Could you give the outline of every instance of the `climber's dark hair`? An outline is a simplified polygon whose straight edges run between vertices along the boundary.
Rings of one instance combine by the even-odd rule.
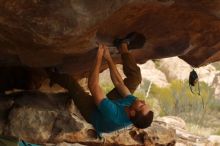
[[[146,128],[150,126],[153,120],[154,113],[151,111],[150,111],[145,115],[142,114],[141,111],[137,111],[135,114],[135,116],[130,118],[131,122],[135,125],[134,126],[141,129]]]

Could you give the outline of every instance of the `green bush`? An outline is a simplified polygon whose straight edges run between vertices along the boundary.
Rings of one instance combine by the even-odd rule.
[[[186,81],[174,80],[169,87],[163,88],[158,87],[155,85],[152,86],[151,91],[149,96],[158,99],[159,103],[161,107],[161,111],[160,115],[170,115],[177,116],[181,117],[188,122],[197,123],[198,123],[202,124],[206,114],[209,111],[214,99],[213,92],[214,94],[214,90],[204,83],[200,83],[201,94],[200,95],[192,93],[189,88],[188,82]]]
[[[161,65],[160,60],[161,59],[155,59],[151,61],[155,62],[154,63],[156,67],[156,68],[160,68]]]
[[[114,87],[113,83],[111,82],[101,82],[101,86],[104,91],[106,94],[111,91]]]
[[[219,134],[219,129],[216,129],[216,127],[220,127],[219,119],[220,117],[220,103],[214,99],[214,90],[205,83],[200,81],[200,87],[201,93],[200,95],[192,93],[189,88],[188,81],[184,81],[176,80],[170,83],[170,86],[165,88],[161,88],[153,84],[152,85],[148,97],[146,97],[146,93],[147,93],[151,82],[143,80],[143,83],[138,90],[135,91],[134,95],[140,99],[145,100],[152,108],[156,115],[165,116],[169,115],[170,116],[176,116],[181,117],[185,122],[186,120],[188,130],[196,134],[201,134],[208,135],[211,133],[215,134]],[[102,82],[102,86],[106,94],[114,87],[112,82]],[[197,86],[196,89],[197,92]]]
[[[215,134],[218,135],[220,135],[220,129],[218,129]]]
[[[216,62],[211,64],[216,68],[216,70],[220,70],[220,61]]]
[[[145,100],[145,93],[143,91],[139,90],[137,90],[136,92],[135,90],[134,96],[137,97],[139,98],[137,99]]]
[[[220,112],[220,100],[212,100],[210,103],[210,109],[213,110]]]

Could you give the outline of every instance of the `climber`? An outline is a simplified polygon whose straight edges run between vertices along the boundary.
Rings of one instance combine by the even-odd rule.
[[[104,132],[109,132],[120,129],[124,127],[128,126],[133,123],[137,128],[144,128],[149,127],[151,123],[153,118],[153,113],[150,109],[148,105],[143,101],[138,99],[134,96],[132,94],[138,85],[141,81],[141,76],[139,67],[136,64],[134,60],[128,51],[127,45],[126,43],[122,43],[119,50],[122,56],[124,71],[127,78],[123,81],[121,76],[118,71],[112,59],[108,49],[106,46],[100,45],[94,67],[91,71],[88,81],[88,86],[97,107],[97,111],[94,112],[92,117],[91,122],[97,131]],[[98,83],[99,77],[99,70],[102,60],[103,55],[108,64],[112,81],[115,87],[110,93],[106,96],[101,88]]]
[[[141,79],[140,68],[136,64],[134,59],[129,53],[128,48],[128,44],[127,40],[125,41],[120,41],[118,49],[121,54],[122,59],[123,63],[123,69],[126,77],[123,81],[112,59],[108,49],[105,45],[100,44],[98,49],[97,54],[94,65],[91,70],[88,80],[88,86],[92,96],[85,92],[83,88],[69,75],[65,74],[60,74],[56,72],[52,71],[48,71],[50,78],[55,82],[59,84],[68,90],[75,104],[81,113],[85,120],[92,124],[98,133],[106,133],[121,129],[128,126],[132,124],[138,128],[145,128],[151,125],[153,118],[153,113],[148,105],[144,101],[140,100],[134,96],[132,94],[140,83]],[[115,88],[106,95],[102,89],[99,84],[99,72],[103,57],[104,57],[108,64],[110,71],[111,78],[115,87]]]

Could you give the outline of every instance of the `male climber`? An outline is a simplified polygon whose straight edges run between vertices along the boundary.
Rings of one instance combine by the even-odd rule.
[[[85,92],[81,86],[70,76],[66,74],[60,74],[56,72],[49,71],[50,78],[68,90],[75,104],[81,113],[85,120],[92,124],[98,133],[108,133],[128,126],[132,124],[138,128],[145,128],[151,125],[153,118],[153,113],[148,105],[144,101],[140,100],[134,96],[132,94],[140,83],[141,81],[141,77],[140,68],[136,64],[134,59],[131,55],[128,50],[129,41],[120,41],[118,48],[121,55],[123,66],[123,70],[126,76],[127,77],[123,80],[116,67],[112,59],[108,49],[105,45],[100,44],[97,53],[96,58],[93,67],[92,66],[88,80],[88,85],[91,95]],[[108,64],[110,71],[111,79],[115,87],[115,88],[106,95],[99,84],[99,73],[103,58],[104,57]]]

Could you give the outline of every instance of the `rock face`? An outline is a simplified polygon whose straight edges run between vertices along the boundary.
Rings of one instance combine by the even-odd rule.
[[[45,146],[84,146],[86,145],[77,144],[79,143],[72,144],[64,142],[63,143],[55,144],[45,144]]]
[[[52,94],[46,94],[39,92],[22,92],[17,95],[12,96],[14,102],[15,103],[11,104],[9,112],[4,111],[0,112],[5,114],[5,120],[8,120],[3,129],[1,129],[3,134],[8,135],[17,136],[28,141],[35,143],[43,143],[52,141],[53,143],[61,141],[62,142],[68,139],[72,139],[76,142],[85,142],[92,138],[95,140],[93,135],[94,131],[91,125],[88,124],[83,120],[76,109],[73,113],[69,111],[65,106],[68,100],[68,97],[66,93]],[[30,100],[31,97],[34,100]]]
[[[193,68],[187,63],[181,59],[177,57],[170,57],[172,58],[167,58],[159,60],[160,67],[159,65],[158,69],[159,69],[164,73],[168,81],[170,82],[174,80],[188,80],[189,78],[189,74],[192,70]],[[202,81],[206,83],[210,86],[211,86],[216,75],[218,73],[214,66],[210,65],[206,65],[199,68],[195,68],[196,73],[197,72],[199,79],[199,81]]]
[[[177,57],[173,57],[169,58],[162,59],[158,62],[160,62],[159,68],[166,76],[168,81],[170,82],[177,79],[180,80],[188,80],[190,71],[192,70],[189,64],[188,64],[182,60]]]
[[[133,127],[129,127],[109,134],[103,134],[105,139],[98,139],[93,127],[85,121],[75,107],[74,103],[70,102],[69,106],[65,106],[68,99],[67,93],[48,94],[37,92],[22,92],[11,96],[4,102],[5,107],[1,106],[0,115],[5,115],[0,120],[5,125],[0,128],[0,134],[10,135],[19,137],[24,140],[34,143],[43,144],[47,146],[76,146],[81,144],[84,145],[112,145],[129,146],[137,145],[156,146],[161,145],[168,146],[172,146],[180,144],[189,146],[210,145],[219,144],[219,137],[214,135],[209,137],[204,137],[191,134],[185,130],[185,122],[180,118],[171,116],[158,118],[154,120],[153,124],[149,128],[140,130]],[[79,144],[71,144],[73,143],[81,143]],[[31,98],[33,100],[27,100]]]
[[[138,66],[141,68],[142,79],[144,80],[144,79],[148,80],[153,83],[160,87],[164,87],[169,85],[169,84],[165,75],[165,74],[158,69],[156,67],[153,61],[150,60],[145,63],[141,65]]]
[[[150,60],[143,64],[139,65],[141,69],[142,77],[143,81],[142,84],[144,84],[144,80],[146,80],[160,87],[165,87],[169,85],[172,81],[176,80],[180,80],[184,81],[189,79],[189,75],[193,68],[187,63],[178,57],[171,57],[169,58],[159,59],[154,62]],[[215,88],[215,92],[216,96],[217,97],[219,93],[219,71],[211,64],[197,68],[194,68],[198,75],[199,79],[200,82],[204,82],[211,86]]]
[[[142,63],[149,59],[161,58],[175,56],[179,56],[193,66],[198,66],[212,62],[220,59],[219,46],[220,23],[219,18],[219,10],[220,4],[218,0],[209,1],[203,0],[102,0],[96,0],[92,1],[88,0],[51,0],[47,1],[37,0],[25,0],[21,1],[13,0],[0,0],[0,66],[14,66],[45,67],[57,65],[61,71],[68,72],[79,78],[86,76],[95,54],[96,41],[103,41],[110,44],[116,36],[125,36],[128,32],[136,31],[145,35],[147,42],[143,48],[132,52],[137,61]],[[120,64],[119,56],[115,55],[114,60]]]
[[[85,121],[80,114],[76,109],[74,103],[69,104],[68,109],[64,107],[66,102],[68,98],[67,94],[63,93],[55,94],[46,94],[39,92],[22,92],[18,94],[11,97],[9,101],[13,101],[13,104],[8,104],[11,106],[5,106],[4,109],[6,110],[1,110],[1,115],[5,113],[5,118],[1,118],[0,122],[7,120],[9,121],[4,123],[4,127],[0,127],[0,132],[6,135],[18,136],[20,138],[33,143],[60,143],[64,142],[73,143],[80,143],[88,145],[94,145],[103,143],[103,140],[98,139],[92,126]],[[149,144],[153,145],[162,144],[167,145],[169,144],[174,145],[175,141],[175,130],[164,127],[157,123],[154,123],[149,129],[139,130],[133,127],[109,134],[104,134],[105,140],[105,145],[138,145]],[[62,146],[61,143],[57,145]],[[34,100],[28,100],[29,98]]]
[[[220,60],[219,42],[220,36],[220,13],[219,15],[220,2],[217,0],[208,1],[204,0],[95,0],[21,0],[0,0],[0,69],[5,71],[6,76],[0,75],[1,81],[6,79],[5,83],[12,83],[5,87],[3,91],[17,87],[17,83],[21,81],[22,89],[36,89],[40,83],[41,78],[48,78],[43,68],[54,66],[61,72],[66,72],[73,75],[76,78],[86,77],[94,59],[96,52],[97,42],[104,42],[111,46],[113,41],[116,36],[122,37],[131,32],[135,31],[144,35],[147,40],[143,48],[131,51],[132,54],[139,63],[143,63],[150,59],[157,59],[167,57],[178,56],[193,66],[200,66],[215,61]],[[27,141],[39,143],[61,142],[80,143],[88,145],[103,143],[99,139],[98,141],[91,125],[87,124],[80,116],[73,116],[78,113],[74,112],[73,108],[68,109],[72,112],[67,112],[65,105],[68,98],[66,94],[45,94],[38,92],[26,92],[13,95],[0,102],[0,133],[7,135],[11,135],[18,136]],[[174,145],[179,135],[184,139],[194,137],[190,134],[184,136],[175,132],[172,128],[161,122],[155,122],[151,127],[142,131],[133,128],[106,136],[106,145]],[[113,58],[116,63],[121,63],[120,54],[114,54]],[[201,139],[201,137],[196,137],[190,143]],[[108,67],[104,62],[102,68],[103,70]],[[21,70],[21,77],[16,71]],[[24,80],[28,83],[22,84]],[[204,142],[209,141],[204,138]],[[9,78],[5,78],[8,74]]]
[[[160,124],[170,128],[175,129],[176,133],[176,146],[211,146],[220,145],[219,140],[220,137],[216,135],[214,135],[207,137],[196,135],[191,133],[186,130],[186,125],[184,121],[181,118],[172,116],[169,116],[165,117],[158,118],[154,121],[159,123],[161,123]]]

